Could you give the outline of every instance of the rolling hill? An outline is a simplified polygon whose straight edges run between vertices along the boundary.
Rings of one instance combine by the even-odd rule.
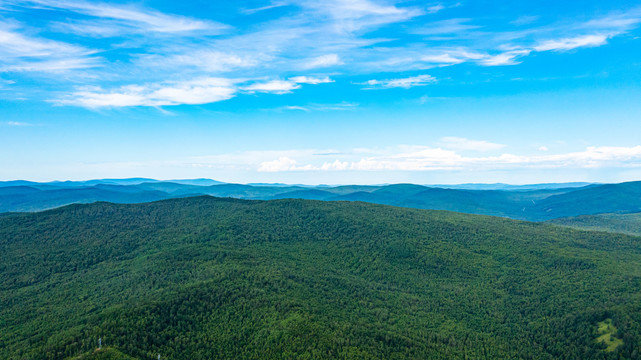
[[[164,199],[206,195],[259,200],[282,199],[301,199],[335,201],[358,201],[412,208],[441,210],[497,216],[530,221],[544,221],[552,219],[606,213],[641,212],[641,181],[616,184],[593,184],[581,187],[579,183],[571,183],[565,188],[558,184],[547,184],[520,186],[509,186],[500,184],[488,185],[487,190],[468,189],[464,187],[482,187],[478,185],[463,185],[459,188],[433,187],[411,184],[399,184],[372,186],[351,185],[330,187],[326,186],[311,187],[305,186],[227,184],[205,179],[168,181],[160,181],[136,178],[123,180],[111,179],[80,182],[33,183],[21,181],[9,182],[0,187],[0,212],[40,211],[73,203],[86,203],[98,201],[106,201],[120,203],[138,203]],[[489,190],[493,187],[502,187],[503,189]]]
[[[615,213],[605,213],[607,214],[587,215],[583,215],[575,217],[561,218],[555,219],[548,221],[550,223],[580,229],[614,232],[623,233],[632,235],[641,236],[641,213],[629,213],[625,214]]]
[[[99,336],[115,358],[161,359],[328,359],[486,359],[509,358],[534,359],[637,359],[641,335],[641,237],[584,231],[551,225],[484,216],[401,208],[366,203],[298,200],[247,201],[203,196],[137,204],[94,203],[72,205],[40,213],[6,214],[0,222],[0,359],[48,359],[101,358],[94,351]],[[605,323],[612,343],[598,341]]]

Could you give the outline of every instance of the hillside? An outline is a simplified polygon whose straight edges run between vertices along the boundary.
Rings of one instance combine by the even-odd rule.
[[[59,359],[91,354],[99,336],[122,357],[176,359],[289,359],[296,358],[319,359],[474,359],[497,358],[547,359],[638,359],[641,336],[641,238],[615,234],[578,231],[557,226],[438,211],[415,210],[355,202],[328,202],[297,200],[252,201],[197,197],[130,205],[104,203],[73,205],[40,213],[10,214],[0,217],[0,359]],[[612,326],[612,344],[596,342],[604,323]]]
[[[641,181],[635,182],[628,182],[616,184],[607,184],[580,188],[574,191],[548,197],[536,204],[535,209],[539,214],[541,220],[582,215],[588,215],[604,213],[621,212],[641,212]]]
[[[514,186],[491,184],[484,187],[478,184],[443,187],[433,187],[411,184],[399,184],[372,186],[349,185],[345,186],[296,186],[280,184],[261,184],[255,185],[227,184],[205,179],[165,181],[135,178],[119,180],[115,179],[93,180],[82,182],[66,182],[38,183],[19,181],[0,183],[0,212],[15,212],[40,211],[74,203],[89,203],[97,201],[105,201],[117,203],[139,203],[164,199],[204,195],[259,200],[284,199],[299,199],[333,201],[358,201],[420,209],[446,210],[474,214],[498,216],[531,221],[543,221],[558,218],[614,212],[641,212],[641,181],[617,184],[594,184],[580,187],[581,183],[557,184],[549,184]],[[488,188],[482,190],[466,188]]]
[[[27,186],[5,187],[0,187],[0,212],[21,212],[38,211],[62,206],[74,203],[89,203],[99,201],[108,201],[118,203],[137,203],[146,202],[169,198],[171,196],[164,192],[141,190],[127,186],[103,185],[96,185],[89,187],[57,188],[45,190]]]
[[[641,213],[635,213],[623,214],[612,213],[608,214],[588,215],[555,219],[548,221],[550,223],[580,229],[614,232],[623,233],[633,235],[641,236]]]

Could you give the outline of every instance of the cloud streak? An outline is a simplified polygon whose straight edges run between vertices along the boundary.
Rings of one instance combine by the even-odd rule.
[[[213,103],[230,99],[235,96],[241,91],[248,93],[260,92],[264,93],[285,94],[300,88],[302,84],[320,84],[332,82],[328,77],[319,78],[304,76],[299,76],[284,80],[274,80],[263,82],[254,82],[247,85],[241,85],[248,80],[210,77],[193,79],[188,81],[180,81],[156,83],[149,83],[141,85],[129,85],[110,90],[106,90],[100,87],[83,87],[63,98],[51,101],[58,105],[67,105],[78,106],[92,109],[110,107],[116,108],[121,107],[144,106],[157,107],[161,106],[190,105]]]
[[[635,8],[585,20],[542,24],[543,17],[528,15],[509,23],[509,19],[489,20],[458,13],[464,6],[457,7],[455,16],[443,18],[456,10],[446,4],[434,3],[420,7],[399,1],[349,0],[287,0],[273,1],[252,9],[236,9],[250,22],[230,25],[209,19],[166,13],[139,5],[129,5],[79,0],[28,0],[24,1],[6,1],[6,6],[16,14],[36,9],[47,12],[46,22],[9,20],[0,26],[0,72],[30,73],[35,78],[52,73],[65,73],[65,80],[77,74],[101,90],[85,92],[72,89],[68,82],[59,81],[53,86],[56,94],[67,90],[66,100],[53,100],[59,104],[131,104],[182,103],[171,98],[155,95],[161,87],[148,85],[188,83],[185,79],[209,78],[246,79],[225,92],[201,89],[209,95],[195,96],[193,90],[184,89],[187,104],[208,99],[227,99],[241,93],[289,94],[307,84],[319,84],[330,77],[371,76],[362,89],[405,89],[437,83],[434,77],[424,74],[426,70],[467,64],[484,67],[513,66],[526,61],[527,57],[538,52],[558,53],[607,45],[609,40],[636,29],[641,22],[641,10]],[[256,14],[262,12],[279,14],[266,20]],[[296,72],[311,73],[306,80],[292,75]],[[147,89],[137,93],[129,88],[132,84]],[[498,27],[493,25],[501,21],[505,23]]]
[[[351,160],[345,159],[337,159],[320,163],[306,163],[290,157],[281,157],[275,160],[264,161],[257,167],[257,171],[263,172],[310,171],[450,171],[473,170],[477,171],[494,170],[541,169],[567,168],[586,169],[613,167],[633,168],[641,166],[641,145],[629,147],[612,147],[604,146],[587,148],[583,151],[556,154],[536,155],[519,155],[507,153],[489,156],[465,156],[452,149],[423,146],[404,146],[398,147],[396,152],[380,155]],[[471,141],[460,138],[443,138],[453,143],[460,149],[482,151],[495,150],[503,147],[498,144],[494,144],[482,141]]]
[[[86,88],[78,90],[66,98],[55,100],[54,103],[60,105],[71,105],[89,108],[116,107],[143,106],[166,106],[186,104],[202,104],[226,100],[235,96],[237,90],[233,81],[220,78],[205,78],[179,83],[160,83],[124,86],[111,91],[106,91],[101,88]]]
[[[183,33],[197,31],[212,31],[217,34],[229,27],[223,24],[181,16],[166,14],[150,9],[124,5],[119,6],[106,3],[85,1],[51,0],[31,0],[25,2],[25,5],[31,4],[40,7],[70,11],[98,18],[114,20],[118,22],[110,24],[116,26],[121,26],[142,31],[165,33]],[[77,35],[92,35],[97,33],[96,29],[91,22],[84,22],[77,25],[76,30],[90,30],[83,32],[78,32]],[[108,29],[113,28],[109,23],[99,23]]]
[[[364,89],[380,89],[401,88],[408,89],[412,87],[429,85],[437,81],[434,77],[430,75],[425,74],[411,77],[394,79],[378,80],[369,80],[363,83],[359,83],[360,85],[364,85]]]

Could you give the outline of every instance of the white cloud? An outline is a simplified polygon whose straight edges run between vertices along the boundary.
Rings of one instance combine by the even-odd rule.
[[[509,51],[496,55],[488,55],[479,60],[479,64],[486,66],[495,66],[512,65],[516,65],[521,63],[515,60],[519,57],[526,56],[530,54],[531,50],[516,50],[514,51]]]
[[[24,122],[10,121],[9,121],[5,123],[6,125],[11,126],[20,127],[24,127],[33,126],[33,124]]]
[[[505,145],[486,141],[478,140],[472,140],[464,138],[458,137],[443,137],[440,141],[443,147],[450,149],[466,151],[466,150],[475,151],[482,151],[480,152],[499,150],[505,147]]]
[[[295,171],[304,171],[317,170],[311,165],[298,166],[296,161],[288,157],[281,157],[276,160],[268,161],[261,163],[258,169],[259,172],[272,172]]]
[[[368,27],[397,22],[406,20],[423,14],[423,11],[415,8],[401,8],[391,5],[381,5],[369,0],[303,0],[296,1],[299,5],[312,10],[320,14],[328,15],[333,21],[333,26],[336,30],[349,32],[361,30]]]
[[[438,66],[448,66],[468,62],[474,62],[480,65],[485,66],[515,65],[520,63],[516,59],[523,56],[527,56],[531,51],[527,49],[517,49],[506,51],[493,55],[486,53],[477,52],[466,49],[459,48],[455,49],[433,49],[427,54],[419,56],[420,61]]]
[[[86,55],[92,53],[92,51],[76,46],[62,42],[40,38],[30,37],[17,32],[16,26],[12,26],[0,25],[0,52],[3,56],[26,57],[36,57],[59,56],[62,54],[69,55]]]
[[[516,65],[534,51],[561,51],[606,44],[608,39],[635,28],[641,21],[641,10],[619,12],[600,18],[581,22],[573,21],[521,28],[516,31],[497,31],[481,26],[483,19],[455,18],[429,23],[416,30],[411,19],[441,10],[449,4],[436,2],[418,7],[407,6],[408,2],[395,0],[292,0],[264,1],[263,7],[239,11],[248,14],[283,6],[289,7],[277,19],[267,20],[247,17],[248,24],[231,32],[229,26],[213,21],[165,13],[142,6],[80,0],[27,0],[6,2],[9,8],[29,7],[49,10],[48,27],[0,25],[0,72],[17,71],[34,72],[66,72],[58,83],[43,91],[69,89],[71,74],[81,74],[88,84],[102,84],[105,79],[112,84],[137,83],[144,87],[154,84],[169,86],[183,82],[175,80],[217,76],[227,78],[248,79],[234,87],[236,91],[284,94],[299,88],[304,84],[318,84],[330,81],[327,70],[346,76],[388,72],[408,73],[465,63],[483,66]],[[130,93],[113,85],[101,85],[106,89],[89,94],[95,103],[153,103],[148,94]],[[371,80],[364,84],[366,88],[407,88],[435,83],[435,79],[427,74],[403,79]],[[96,41],[79,40],[77,44],[45,39],[53,31],[101,38]],[[314,76],[289,77],[292,72],[313,69]],[[405,32],[424,34],[427,39],[406,36]],[[384,25],[404,23],[378,32]],[[518,22],[522,25],[533,19],[523,18]],[[67,37],[68,41],[77,41],[78,37]],[[112,38],[127,34],[126,39]]]
[[[179,48],[170,50],[175,53],[169,55],[149,54],[144,54],[136,56],[133,61],[138,66],[145,68],[152,67],[158,69],[180,69],[184,70],[193,68],[197,70],[209,72],[228,72],[236,69],[251,68],[256,66],[263,60],[253,54],[238,54],[211,49],[207,49],[188,47],[177,47]]]
[[[358,107],[359,105],[358,103],[346,102],[340,102],[342,103],[330,104],[310,104],[309,107],[313,110],[323,111],[348,110],[352,110]]]
[[[307,112],[311,111],[307,108],[302,106],[285,106],[281,108],[278,109],[281,110],[295,110]]]
[[[308,112],[311,111],[331,111],[352,110],[356,108],[359,104],[355,103],[343,102],[342,103],[332,104],[310,104],[303,106],[286,106],[276,109],[279,110],[295,110]]]
[[[63,42],[25,35],[18,31],[23,30],[16,25],[0,24],[0,72],[19,71],[50,72],[57,72],[74,69],[84,69],[98,66],[102,62],[101,58],[92,56],[96,51]]]
[[[420,56],[420,61],[428,63],[432,63],[438,65],[453,65],[470,61],[481,60],[488,56],[485,54],[462,48],[450,49],[432,49],[426,54]]]
[[[124,5],[114,5],[106,3],[84,1],[62,0],[31,0],[26,2],[49,8],[66,10],[100,18],[116,20],[122,22],[118,25],[125,25],[139,30],[164,33],[175,33],[199,31],[208,31],[217,33],[229,27],[219,23],[189,18],[182,16],[164,14],[155,10]],[[81,32],[77,35],[91,35],[92,31],[85,34]],[[84,25],[91,25],[91,23],[84,23]],[[104,27],[109,27],[107,22]]]
[[[613,31],[616,32],[621,32],[628,31],[636,27],[641,21],[641,6],[628,11],[615,13],[602,17],[590,20],[580,25],[580,28],[592,30],[596,29]]]
[[[241,89],[248,92],[260,92],[267,93],[284,94],[289,93],[293,90],[300,88],[301,86],[295,82],[291,81],[279,80],[271,80],[273,81],[255,83],[247,86],[242,87]]]
[[[356,148],[348,151],[332,149],[313,149],[248,151],[208,156],[203,156],[163,161],[162,166],[209,168],[233,170],[254,171],[265,173],[288,172],[374,171],[481,171],[504,170],[551,169],[630,168],[641,169],[641,145],[628,147],[589,147],[582,151],[555,154],[533,155],[522,155],[506,153],[496,156],[464,156],[454,150],[437,147],[405,145],[379,149]],[[133,167],[138,168],[142,165],[135,163]]]
[[[240,88],[243,90],[251,93],[256,92],[283,94],[289,93],[293,90],[298,89],[302,86],[299,84],[314,84],[312,85],[334,82],[328,77],[320,77],[298,76],[289,78],[288,80],[273,80],[265,82],[259,82]]]
[[[290,81],[301,84],[317,84],[330,83],[335,82],[326,76],[324,77],[318,77],[300,76],[296,76],[288,79]]]
[[[513,25],[520,26],[527,25],[536,22],[539,18],[539,16],[523,15],[514,20],[509,23]]]
[[[284,80],[273,80],[265,82],[256,82],[243,86],[238,85],[244,83],[248,80],[243,80],[209,77],[196,79],[188,81],[180,81],[156,83],[148,83],[141,85],[129,85],[110,90],[105,90],[100,87],[86,87],[78,89],[65,97],[50,101],[59,105],[70,105],[90,108],[113,107],[148,106],[168,106],[188,104],[204,104],[227,100],[235,96],[239,90],[249,93],[259,92],[279,94],[285,94],[301,87],[301,84],[319,84],[333,82],[329,77],[318,77],[299,76]],[[303,110],[302,106],[299,110]]]
[[[14,64],[0,65],[0,72],[34,72],[53,73],[64,72],[70,70],[74,70],[94,68],[101,66],[103,62],[102,59],[93,57],[88,57],[86,58],[70,58],[35,61],[16,61]]]
[[[569,38],[553,39],[544,41],[533,47],[534,50],[539,51],[565,51],[583,47],[594,47],[606,44],[610,35],[600,34],[595,35],[586,35]]]
[[[439,5],[434,5],[427,8],[427,13],[429,14],[433,14],[438,12],[446,8],[441,4],[437,4]]]
[[[153,83],[140,86],[136,85],[124,86],[111,91],[105,91],[100,88],[87,88],[79,90],[62,99],[51,101],[60,105],[72,105],[90,108],[113,107],[144,106],[166,106],[186,104],[202,104],[216,102],[232,98],[237,91],[233,80],[218,78],[203,78],[190,81],[175,83]]]
[[[356,159],[335,160],[314,164],[313,159],[309,157],[303,156],[307,163],[302,163],[291,157],[281,157],[276,160],[263,161],[258,168],[259,171],[273,172],[288,171],[425,171],[448,170],[452,171],[465,170],[476,170],[474,171],[519,169],[532,168],[536,169],[555,168],[573,168],[580,169],[606,167],[641,167],[641,146],[625,147],[589,147],[583,151],[559,154],[541,155],[520,155],[505,153],[497,156],[471,157],[464,156],[453,150],[423,146],[399,146],[396,150],[390,149],[384,154]],[[481,144],[487,148],[492,147],[498,150],[498,144]],[[358,154],[355,150],[351,156]]]
[[[429,75],[419,75],[417,76],[397,79],[377,80],[373,79],[360,84],[367,86],[363,89],[379,89],[400,88],[404,88],[406,89],[417,86],[424,86],[436,82],[436,80],[433,76]]]
[[[303,69],[308,69],[321,68],[333,66],[342,64],[340,57],[336,54],[327,54],[325,55],[319,56],[310,60],[303,64]]]
[[[286,1],[283,1],[279,2],[273,2],[269,5],[261,7],[248,9],[241,9],[240,12],[244,14],[249,15],[259,12],[288,5]]]
[[[549,151],[549,148],[545,146],[540,146],[538,149],[538,150],[543,151]]]

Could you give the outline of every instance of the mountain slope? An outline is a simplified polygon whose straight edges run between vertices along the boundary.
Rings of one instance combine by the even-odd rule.
[[[641,236],[641,213],[619,214],[611,214],[583,215],[575,217],[561,218],[550,220],[547,222],[554,224],[580,229],[614,232],[623,233],[632,235]]]
[[[276,359],[309,358],[463,359],[468,358],[585,359],[632,358],[641,339],[641,238],[480,216],[399,208],[354,202],[325,202],[301,200],[250,201],[197,197],[131,205],[101,203],[69,206],[41,213],[0,216],[0,344],[0,359],[60,359],[93,350],[100,336],[125,354],[142,359],[174,359],[259,358]],[[609,354],[597,341],[599,323],[611,318],[624,344]]]
[[[74,203],[89,203],[99,201],[107,201],[119,203],[137,203],[146,202],[169,198],[170,197],[167,193],[160,191],[148,190],[140,190],[128,186],[116,185],[108,185],[102,184],[88,187],[78,187],[43,190],[25,186],[9,187],[0,188],[0,212],[15,212],[38,211],[45,209],[49,209]]]
[[[291,198],[336,201],[360,201],[411,208],[443,210],[505,217],[531,221],[542,221],[563,217],[615,212],[641,212],[641,182],[599,185],[595,184],[583,187],[557,188],[545,183],[538,188],[534,185],[527,186],[528,191],[516,186],[513,190],[475,190],[443,188],[409,184],[399,184],[379,186],[363,186],[311,187],[278,185],[274,186],[263,185],[257,186],[238,184],[192,185],[217,183],[212,180],[201,179],[192,181],[164,182],[159,181],[141,182],[147,179],[111,179],[82,182],[63,182],[42,184],[21,182],[8,182],[16,185],[0,187],[0,212],[37,211],[74,203],[84,203],[96,201],[106,201],[122,203],[136,203],[171,198],[205,195],[262,200]]]
[[[544,220],[556,218],[605,213],[620,212],[641,212],[641,181],[616,184],[594,185],[566,193],[548,197],[538,202],[534,208],[538,215],[535,220]]]

